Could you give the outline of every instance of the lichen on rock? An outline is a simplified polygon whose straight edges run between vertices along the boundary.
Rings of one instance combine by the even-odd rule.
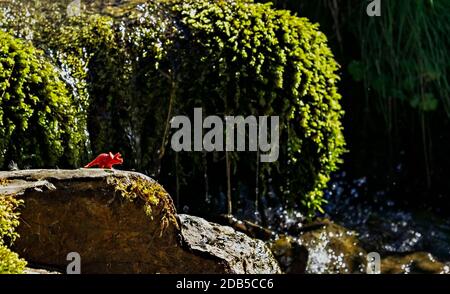
[[[153,220],[153,208],[158,207],[161,211],[161,215],[159,220],[161,225],[160,238],[165,230],[171,223],[178,229],[178,223],[176,217],[176,211],[172,200],[169,195],[162,186],[155,182],[152,182],[139,176],[133,175],[134,176],[120,178],[114,177],[108,178],[109,183],[114,185],[116,191],[128,200],[133,201],[136,199],[140,199],[144,201],[144,209],[147,215]]]

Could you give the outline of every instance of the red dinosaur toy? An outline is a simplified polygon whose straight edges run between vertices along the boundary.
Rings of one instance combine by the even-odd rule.
[[[114,156],[110,151],[108,155],[108,153],[103,153],[99,155],[91,162],[86,165],[85,168],[89,168],[94,166],[98,166],[99,168],[103,168],[112,169],[113,165],[122,164],[123,160],[120,153],[116,153]]]

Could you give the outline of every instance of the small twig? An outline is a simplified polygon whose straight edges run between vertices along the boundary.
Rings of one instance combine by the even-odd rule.
[[[161,72],[164,76],[170,80],[171,86],[171,90],[169,98],[169,104],[167,116],[162,141],[162,143],[158,153],[157,175],[161,174],[160,173],[162,157],[163,158],[165,154],[165,148],[167,144],[167,137],[168,137],[170,121],[172,116],[173,106],[173,102],[175,98],[176,94],[176,79],[172,76],[170,76],[166,73],[162,71]]]

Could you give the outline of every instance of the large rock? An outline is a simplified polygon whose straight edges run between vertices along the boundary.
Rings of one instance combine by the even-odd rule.
[[[212,255],[219,259],[221,263],[227,264],[231,272],[255,274],[262,273],[279,273],[280,271],[277,263],[273,261],[272,255],[263,241],[249,238],[245,233],[237,232],[232,228],[227,226],[223,226],[209,222],[201,218],[187,215],[179,215],[181,226],[181,233],[184,243],[196,253]]]
[[[223,215],[217,220],[222,224],[228,225],[250,237],[264,240],[269,247],[283,272],[287,274],[304,274],[306,270],[308,259],[308,248],[300,244],[298,240],[288,235],[280,235],[273,231],[258,224],[245,220],[239,220],[233,217],[227,215]],[[317,227],[317,225],[313,225],[313,227]]]
[[[15,243],[14,250],[31,263],[64,271],[69,261],[66,260],[68,252],[78,252],[81,257],[81,273],[280,273],[280,270],[269,249],[260,241],[252,239],[230,228],[210,223],[200,218],[183,215],[178,219],[171,198],[161,186],[150,178],[138,173],[114,170],[90,169],[78,170],[30,170],[7,172],[0,172],[0,177],[3,183],[0,187],[0,195],[14,194],[24,200],[24,205],[21,209],[21,223],[18,229],[20,237]]]

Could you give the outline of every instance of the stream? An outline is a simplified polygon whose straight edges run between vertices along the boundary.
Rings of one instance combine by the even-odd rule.
[[[438,214],[431,209],[415,209],[406,207],[397,203],[385,191],[369,191],[366,178],[349,180],[344,172],[335,175],[326,193],[327,203],[324,216],[337,224],[356,234],[359,245],[367,252],[378,252],[382,258],[381,273],[449,273],[450,249],[450,220]]]
[[[303,272],[317,274],[356,273],[367,273],[367,253],[377,252],[381,258],[380,269],[381,273],[403,274],[416,273],[450,274],[450,219],[442,216],[430,209],[413,209],[397,203],[384,191],[369,191],[366,178],[350,179],[345,172],[335,174],[325,193],[326,204],[324,208],[325,212],[311,222],[307,222],[302,214],[296,211],[284,209],[280,203],[274,203],[278,197],[269,194],[263,204],[266,217],[269,221],[268,228],[276,233],[268,243],[284,270],[288,273]],[[248,197],[242,197],[240,208],[235,215],[237,219],[259,222],[259,215],[254,213],[253,204],[247,193],[241,193]],[[301,249],[306,248],[307,254]]]

